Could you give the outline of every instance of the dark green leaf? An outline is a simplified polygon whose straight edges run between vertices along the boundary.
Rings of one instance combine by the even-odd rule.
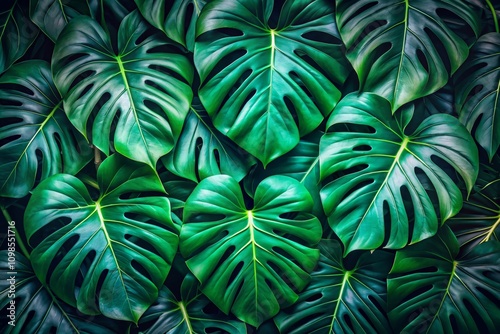
[[[0,78],[0,151],[1,160],[0,165],[0,196],[22,198],[41,180],[58,173],[76,174],[91,158],[92,154],[88,144],[81,135],[72,126],[62,109],[62,101],[53,83],[49,65],[45,61],[32,60],[15,65]]]
[[[163,286],[161,290],[156,304],[149,309],[141,319],[141,323],[145,323],[149,325],[144,332],[146,334],[154,334],[159,333],[172,334],[185,333],[189,334],[200,333],[208,333],[214,331],[225,333],[246,333],[246,328],[245,324],[231,317],[226,315],[214,307],[210,305],[211,303],[198,289],[198,283],[194,277],[190,274],[185,277],[181,287],[181,298],[179,301],[167,287]],[[210,307],[215,310],[209,313],[204,310]]]
[[[459,212],[462,206],[462,195],[454,180],[445,172],[442,161],[462,177],[470,191],[477,177],[479,164],[477,149],[469,133],[454,117],[444,114],[433,115],[423,120],[411,134],[404,134],[405,128],[413,116],[413,108],[409,106],[395,117],[391,117],[391,108],[388,101],[374,94],[366,93],[360,95],[350,94],[341,101],[333,112],[327,124],[329,131],[322,137],[320,145],[320,166],[322,179],[332,176],[333,180],[321,189],[323,205],[332,228],[346,246],[346,253],[358,249],[373,250],[383,245],[387,248],[400,248],[427,238],[435,234],[438,228],[438,216],[443,222]],[[426,185],[431,186],[437,197],[434,201],[427,191]],[[346,130],[340,127],[346,124],[355,128]],[[409,223],[414,218],[413,229]],[[409,200],[411,208],[404,204]],[[438,204],[437,213],[433,203]],[[384,219],[390,228],[386,229]]]
[[[386,313],[386,277],[390,269],[393,257],[389,252],[377,251],[372,254],[367,252],[362,254],[356,262],[355,267],[347,270],[342,257],[342,248],[339,242],[332,240],[323,240],[319,245],[321,253],[318,268],[311,273],[311,282],[299,296],[298,301],[291,307],[281,311],[274,319],[281,333],[388,333],[390,328]]]
[[[413,333],[497,333],[500,329],[500,266],[500,242],[492,241],[479,245],[464,257],[458,258],[459,245],[457,239],[446,225],[435,237],[397,252],[394,264],[388,282],[388,299],[390,310],[389,317],[396,332]]]
[[[363,92],[374,92],[390,101],[393,112],[406,103],[434,92],[445,85],[450,75],[454,73],[468,56],[468,44],[450,27],[454,21],[460,21],[478,37],[481,29],[480,17],[476,9],[469,5],[463,0],[363,0],[359,1],[337,0],[337,21],[342,38],[347,48],[347,55],[358,75]]]
[[[486,151],[491,161],[500,144],[500,33],[490,33],[482,36],[472,48],[470,56],[454,78],[456,86],[456,107],[460,116],[459,120],[472,132],[474,128],[475,139]]]
[[[30,258],[35,272],[42,282],[47,282],[54,293],[63,300],[86,314],[96,314],[101,313],[110,318],[137,322],[141,315],[157,298],[158,292],[166,277],[177,249],[179,228],[170,219],[170,207],[167,198],[162,196],[133,195],[140,192],[163,192],[163,188],[156,175],[148,166],[128,160],[115,154],[104,161],[98,171],[98,182],[101,193],[98,199],[93,201],[81,180],[69,175],[58,174],[42,182],[35,190],[27,207],[24,220],[27,238],[34,248]]]
[[[286,1],[282,8],[278,19],[271,17],[274,0],[214,0],[205,6],[197,24],[197,40],[195,44],[195,63],[201,78],[200,98],[216,128],[261,161],[265,165],[295,147],[301,137],[313,131],[331,111],[340,98],[339,88],[347,78],[350,67],[344,57],[334,19],[333,2],[325,0],[304,0]]]
[[[62,32],[56,44],[52,61],[55,82],[64,97],[64,107],[73,125],[81,132],[89,136],[86,127],[91,114],[95,114],[95,120],[90,125],[93,144],[106,154],[109,154],[109,140],[113,140],[116,151],[133,160],[146,163],[154,168],[157,160],[171,150],[181,131],[192,97],[190,84],[192,79],[192,66],[184,55],[178,54],[160,35],[149,35],[143,40],[143,34],[147,32],[148,25],[142,20],[138,12],[133,12],[122,21],[118,36],[118,53],[114,52],[108,36],[100,26],[92,18],[80,16],[71,21]],[[116,129],[113,134],[110,128],[114,118],[118,119]]]
[[[254,199],[254,209],[246,210],[240,185],[228,175],[219,175],[207,178],[200,182],[188,199],[184,211],[184,224],[181,230],[180,249],[188,267],[201,283],[201,290],[209,298],[225,313],[231,311],[240,319],[258,328],[261,323],[277,314],[280,308],[293,304],[298,299],[297,292],[305,287],[309,280],[309,272],[314,268],[319,257],[319,252],[312,248],[321,238],[321,226],[317,218],[310,214],[313,204],[308,191],[297,181],[287,176],[272,176],[264,180],[257,188]]]
[[[172,173],[196,182],[209,176],[221,174],[227,174],[239,181],[245,176],[252,165],[255,164],[255,159],[247,154],[238,147],[230,140],[213,127],[210,119],[201,105],[197,103],[192,105],[191,109],[185,121],[184,126],[179,139],[174,148],[163,160],[164,164]]]

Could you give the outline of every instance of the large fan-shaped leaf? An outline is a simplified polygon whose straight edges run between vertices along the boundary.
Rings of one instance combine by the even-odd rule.
[[[4,72],[17,60],[22,57],[36,38],[39,32],[37,27],[30,21],[26,8],[29,0],[3,0],[0,12],[0,73]]]
[[[458,215],[449,221],[450,226],[459,240],[461,247],[474,247],[478,244],[491,240],[496,240],[500,241],[500,173],[499,166],[500,158],[498,158],[495,165],[481,165],[480,173],[475,188],[475,193],[464,202],[464,206]]]
[[[19,253],[15,253],[15,271],[11,270],[7,261],[0,261],[0,309],[5,310],[10,306],[10,301],[14,299],[15,315],[14,326],[6,324],[11,318],[3,319],[4,328],[1,333],[100,333],[104,334],[113,333],[123,333],[124,328],[120,329],[117,323],[103,317],[86,317],[56,298],[38,279],[33,272],[29,260]],[[7,251],[1,251],[0,256],[6,260],[9,256]],[[15,276],[14,282],[15,291],[11,287],[10,276]]]
[[[457,256],[459,250],[458,241],[446,225],[435,237],[397,252],[394,264],[388,282],[388,301],[390,309],[389,317],[394,328],[398,332],[413,333],[417,332],[430,333],[497,333],[500,329],[500,256],[500,242],[492,241],[479,245],[463,257]]]
[[[466,126],[469,131],[475,130],[474,135],[479,144],[485,149],[491,161],[500,144],[500,33],[490,33],[482,36],[472,48],[470,56],[454,78],[456,85],[456,107],[459,113],[461,122]]]
[[[302,290],[310,279],[308,274],[314,267],[319,257],[319,252],[311,247],[318,242],[321,236],[321,226],[318,220],[309,213],[313,205],[311,197],[303,185],[294,179],[284,176],[273,176],[266,179],[257,188],[254,199],[255,206],[251,211],[246,209],[239,183],[228,175],[211,176],[200,182],[188,199],[184,211],[184,224],[181,230],[181,240],[180,249],[188,267],[201,283],[201,289],[225,314],[231,310],[237,317],[252,325],[257,326],[278,313],[280,307],[289,306],[298,299],[296,292]]]
[[[443,169],[442,161],[462,176],[470,192],[478,173],[478,154],[477,149],[469,133],[453,116],[442,114],[432,115],[421,122],[413,133],[406,135],[404,131],[412,116],[412,108],[408,108],[396,117],[392,117],[390,105],[386,100],[374,94],[366,93],[361,95],[351,94],[344,98],[333,112],[327,124],[329,132],[324,135],[320,144],[320,166],[322,178],[333,176],[333,181],[324,186],[321,192],[324,207],[331,226],[344,243],[347,252],[357,249],[376,249],[385,243],[386,248],[400,248],[434,235],[438,228],[438,213],[442,222],[456,214],[462,207],[462,194],[452,178]],[[424,184],[428,184],[437,195],[436,201],[427,193]],[[346,130],[340,127],[346,124],[354,129]],[[415,225],[410,229],[410,221],[413,217]],[[411,202],[411,210],[405,203],[406,199]],[[439,205],[437,214],[433,204]],[[386,230],[384,219],[391,230]]]
[[[214,123],[215,127],[260,160],[266,165],[271,161],[289,151],[298,143],[300,137],[314,130],[331,111],[341,96],[338,87],[346,80],[349,70],[343,55],[333,15],[333,3],[325,0],[298,0],[285,2],[276,23],[272,23],[273,0],[216,0],[206,4],[198,22],[195,49],[195,62],[202,81],[199,95]]]
[[[226,315],[217,309],[209,313],[204,310],[212,303],[198,290],[198,283],[194,277],[189,274],[184,278],[181,288],[181,296],[180,300],[165,286],[161,288],[157,303],[148,310],[141,319],[141,323],[149,324],[154,321],[144,333],[149,334],[161,333],[170,334],[185,333],[189,334],[200,333],[207,333],[215,331],[223,333],[246,333],[246,328],[245,324],[231,317]]]
[[[225,174],[233,176],[238,182],[245,176],[252,165],[255,164],[255,159],[244,152],[231,141],[212,126],[211,122],[206,112],[200,104],[197,103],[192,105],[191,109],[185,121],[181,135],[173,150],[162,160],[170,171],[180,176],[196,182],[207,177],[212,175]]]
[[[109,38],[101,27],[92,18],[80,16],[71,21],[61,33],[55,47],[52,63],[55,81],[64,98],[64,107],[70,120],[79,131],[90,136],[86,129],[88,120],[95,109],[96,113],[92,126],[92,142],[102,151],[108,155],[112,122],[116,118],[117,122],[113,140],[117,151],[129,158],[146,163],[154,167],[158,158],[170,151],[179,135],[192,98],[192,92],[189,85],[192,77],[192,66],[185,56],[178,53],[158,34],[144,36],[149,26],[141,19],[139,12],[133,12],[122,21],[118,35],[118,53],[114,52]]]
[[[62,101],[53,83],[49,65],[43,61],[32,60],[15,65],[0,78],[0,196],[14,197],[19,198],[27,195],[39,178],[44,179],[54,174],[62,172],[72,174],[77,173],[91,158],[91,150],[81,135],[72,126],[62,109]]]
[[[134,0],[145,19],[151,24],[165,33],[168,37],[184,46],[192,52],[194,48],[195,32],[196,23],[202,9],[208,0]]]
[[[89,7],[88,0],[32,0],[30,3],[30,17],[35,24],[53,41],[55,42],[62,30],[71,19],[77,16],[82,15],[90,16],[91,12]]]
[[[404,104],[434,92],[445,85],[450,74],[454,73],[468,56],[468,44],[450,28],[450,22],[462,21],[478,37],[481,29],[480,18],[477,12],[463,0],[363,0],[359,1],[337,0],[337,21],[342,38],[348,50],[347,55],[358,75],[363,91],[376,93],[388,99],[394,111]]]
[[[113,155],[102,163],[98,171],[98,182],[101,193],[99,198],[93,201],[81,180],[69,175],[58,174],[42,182],[34,191],[25,213],[25,227],[28,240],[34,248],[31,258],[35,272],[42,282],[47,282],[57,296],[87,314],[95,314],[99,312],[110,318],[129,320],[136,322],[144,311],[154,302],[170,268],[178,244],[177,227],[171,222],[169,201],[164,196],[138,196],[133,194],[139,192],[163,192],[163,188],[156,175],[147,165],[133,162],[117,155]]]
[[[323,240],[319,245],[321,253],[318,267],[312,274],[311,284],[301,293],[297,302],[291,307],[283,310],[275,317],[275,321],[279,328],[281,333],[376,333],[388,333],[390,327],[385,313],[386,305],[386,278],[391,266],[393,256],[385,251],[378,251],[372,254],[364,253],[357,260],[355,266],[351,269],[347,269],[342,258],[342,248],[339,242],[332,240]]]

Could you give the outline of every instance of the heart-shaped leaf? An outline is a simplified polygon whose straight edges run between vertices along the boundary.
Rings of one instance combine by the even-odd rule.
[[[163,196],[143,196],[135,194],[142,192],[164,192],[162,185],[154,172],[148,166],[128,160],[115,154],[104,161],[98,171],[99,199],[93,200],[82,182],[75,177],[65,174],[55,175],[41,183],[35,190],[26,209],[24,222],[27,238],[34,249],[30,257],[36,274],[43,283],[47,283],[56,295],[85,314],[102,314],[108,317],[136,322],[142,314],[155,300],[169,270],[178,245],[178,227],[171,222],[169,200]]]
[[[387,100],[371,93],[358,95],[354,93],[345,97],[337,106],[327,123],[328,131],[320,141],[320,166],[322,179],[334,177],[321,191],[322,202],[332,228],[346,246],[346,253],[358,249],[373,250],[383,245],[387,248],[400,248],[410,243],[414,243],[434,235],[438,228],[438,216],[442,223],[460,211],[463,201],[460,189],[445,170],[455,170],[464,180],[470,192],[478,173],[478,155],[477,148],[468,132],[455,117],[444,114],[437,114],[424,119],[411,134],[405,134],[405,127],[410,123],[413,112],[411,106],[392,118],[390,105]],[[427,192],[435,192],[437,199]]]
[[[343,40],[347,48],[347,57],[358,74],[362,90],[366,92],[373,92],[388,99],[391,104],[393,112],[406,103],[434,92],[446,84],[450,75],[454,73],[468,56],[468,44],[455,32],[450,22],[459,22],[473,32],[477,38],[481,30],[480,16],[476,9],[463,0],[362,0],[358,1],[338,0],[336,4],[337,23]]]
[[[134,0],[144,17],[150,24],[164,32],[171,39],[186,47],[188,50],[193,51],[194,47],[195,33],[196,22],[207,0]]]
[[[100,333],[104,334],[121,333],[127,328],[119,328],[119,324],[101,316],[86,317],[56,298],[46,286],[42,285],[33,272],[30,261],[19,253],[15,253],[15,272],[10,268],[7,261],[0,261],[0,309],[3,314],[10,314],[9,307],[15,311],[13,317],[5,316],[3,333],[48,333],[57,331],[59,333]],[[6,251],[0,251],[1,259],[6,259],[11,255]],[[11,307],[11,301],[15,302]],[[11,320],[13,324],[8,324]]]
[[[266,320],[277,314],[280,308],[293,304],[298,299],[297,292],[305,287],[310,278],[308,273],[314,268],[319,257],[319,251],[312,248],[321,238],[321,224],[310,212],[313,205],[311,197],[305,187],[292,178],[284,176],[272,176],[266,179],[258,186],[254,198],[254,206],[252,210],[246,209],[241,189],[237,181],[225,174],[207,178],[200,182],[188,199],[184,211],[184,224],[181,230],[180,249],[188,267],[201,283],[201,291],[225,313],[231,311],[240,319],[256,327]]]
[[[500,266],[500,242],[492,241],[479,245],[462,257],[458,257],[459,248],[458,241],[448,227],[444,226],[435,237],[397,252],[393,267],[388,280],[388,300],[390,311],[389,316],[394,329],[398,332],[413,333],[417,332],[434,333],[450,333],[454,332],[475,333],[497,333],[500,329]]]
[[[247,154],[238,147],[230,140],[213,127],[210,119],[203,108],[199,103],[193,103],[190,111],[185,121],[181,135],[173,150],[162,160],[167,168],[173,173],[196,182],[207,177],[212,175],[225,174],[230,175],[239,181],[247,174],[251,166],[255,164],[255,159]]]
[[[180,300],[164,285],[160,291],[159,297],[155,305],[148,310],[141,319],[141,323],[149,324],[144,334],[164,333],[166,334],[183,333],[209,333],[215,331],[225,333],[247,333],[245,324],[230,316],[226,315],[216,308],[212,311],[208,313],[204,310],[211,307],[211,302],[198,290],[198,283],[192,275],[188,274],[183,280],[180,293]]]
[[[279,18],[272,17],[274,0],[216,0],[206,4],[198,21],[194,60],[202,82],[199,95],[216,128],[261,161],[265,165],[292,149],[298,142],[300,137],[314,130],[331,111],[341,96],[339,88],[346,80],[350,67],[344,57],[334,19],[333,3],[326,0],[302,0],[286,1],[279,12]]]
[[[118,34],[118,53],[114,52],[108,35],[93,19],[83,16],[76,18],[69,23],[61,33],[55,47],[52,63],[55,83],[64,98],[64,108],[70,120],[79,131],[91,137],[93,144],[106,154],[109,154],[109,140],[113,140],[116,151],[133,160],[146,163],[154,168],[158,159],[171,150],[181,131],[192,97],[190,84],[192,79],[192,66],[185,55],[180,54],[161,34],[148,34],[148,25],[143,20],[138,12],[134,11],[122,21]],[[87,130],[87,123],[93,113],[96,119],[88,125],[92,133]],[[112,124],[116,119],[116,127],[110,139]]]
[[[88,144],[80,134],[73,128],[62,109],[62,101],[52,81],[49,64],[43,61],[31,60],[12,66],[0,79],[0,154],[1,158],[0,167],[0,196],[20,198],[28,194],[35,184],[39,181],[58,173],[76,174],[93,156]]]
[[[474,129],[475,140],[486,150],[490,161],[500,146],[500,33],[490,33],[482,36],[472,48],[469,58],[457,73],[454,79],[456,86],[456,107],[460,116],[460,120],[467,128],[470,132]]]
[[[8,69],[16,61],[23,56],[28,49],[38,36],[39,30],[30,20],[26,9],[28,5],[28,0],[3,0],[0,10],[0,74]]]
[[[371,254],[367,252],[358,257],[353,268],[348,269],[344,263],[341,244],[335,240],[322,240],[319,245],[321,254],[318,266],[311,274],[311,282],[299,296],[298,301],[292,306],[281,311],[274,319],[281,333],[359,333],[387,333],[390,327],[386,314],[386,277],[390,269],[393,257],[390,253],[383,251],[377,251]]]

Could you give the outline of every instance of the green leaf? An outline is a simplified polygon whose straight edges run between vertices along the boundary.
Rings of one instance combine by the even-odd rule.
[[[185,47],[192,52],[194,48],[195,34],[196,23],[200,14],[202,9],[209,0],[134,0],[145,19],[153,26],[161,30],[170,38]]]
[[[388,282],[388,301],[390,309],[389,317],[394,328],[398,332],[413,333],[417,332],[434,333],[494,333],[500,331],[500,282],[498,278],[500,274],[500,242],[493,241],[479,245],[463,257],[457,257],[459,249],[458,242],[449,228],[445,225],[435,237],[397,252],[394,264]]]
[[[481,147],[485,149],[491,162],[500,145],[500,33],[490,33],[482,36],[472,48],[469,58],[457,73],[454,79],[456,86],[456,107],[460,116],[459,119],[465,125],[470,132],[474,131],[475,138]]]
[[[62,101],[52,81],[49,64],[43,61],[31,60],[12,66],[0,79],[0,139],[2,143],[0,147],[0,196],[21,198],[28,194],[36,183],[52,175],[63,172],[70,174],[75,174],[91,159],[92,155],[90,148],[82,136],[72,126],[62,109]]]
[[[450,75],[454,73],[468,56],[468,45],[454,30],[452,24],[458,21],[478,37],[481,29],[481,21],[477,10],[462,0],[363,0],[359,1],[337,0],[337,21],[342,39],[347,49],[347,57],[358,74],[362,90],[366,92],[374,92],[390,101],[393,112],[406,103],[434,92],[446,84]]]
[[[2,0],[2,9],[0,9],[0,73],[4,72],[20,58],[22,57],[36,38],[39,32],[37,27],[31,22],[26,11],[27,4],[28,0]]]
[[[206,112],[200,104],[195,101],[185,121],[180,137],[173,150],[162,160],[167,168],[173,173],[180,176],[196,182],[209,176],[221,174],[225,174],[230,175],[239,181],[247,174],[251,166],[255,164],[255,159],[244,152],[231,141],[214,128]]]
[[[331,227],[344,243],[346,253],[358,249],[373,250],[383,245],[387,248],[397,249],[432,236],[438,229],[438,214],[442,223],[460,211],[463,201],[460,189],[444,169],[454,169],[464,179],[469,193],[478,175],[478,152],[473,140],[467,130],[454,117],[444,114],[437,114],[424,119],[410,135],[403,133],[413,114],[413,110],[410,106],[395,117],[391,117],[391,109],[388,101],[374,94],[368,93],[358,95],[354,93],[347,96],[338,104],[327,123],[328,131],[320,141],[320,166],[322,179],[333,177],[332,181],[325,185],[321,191],[323,205]],[[437,197],[429,196],[426,186],[432,187],[428,192],[435,192]],[[342,126],[348,124],[352,129],[344,130]],[[413,229],[409,222],[414,218]],[[437,213],[433,203],[438,206]]]
[[[163,188],[156,175],[148,166],[128,160],[115,154],[104,161],[98,169],[98,183],[101,190],[99,198],[94,201],[81,181],[70,175],[58,174],[42,182],[35,190],[27,207],[24,220],[27,239],[34,248],[31,257],[33,267],[40,280],[47,283],[58,297],[86,314],[102,314],[110,318],[137,322],[141,315],[157,298],[158,292],[166,277],[177,249],[179,227],[174,225],[170,217],[170,204],[165,196],[133,195],[140,192],[163,192]]]
[[[481,165],[480,172],[473,195],[464,202],[464,206],[458,215],[449,220],[449,225],[459,240],[461,247],[466,247],[470,248],[475,247],[479,244],[491,240],[495,240],[500,241],[500,184],[499,157],[494,165]]]
[[[343,54],[334,19],[333,4],[325,0],[304,0],[286,1],[282,8],[278,19],[271,17],[274,0],[215,0],[205,5],[197,25],[197,40],[195,44],[194,60],[201,79],[200,98],[216,128],[258,159],[265,165],[295,147],[301,137],[313,131],[331,111],[341,96],[339,88],[346,80],[350,67]]]
[[[311,282],[300,295],[298,301],[292,306],[281,311],[274,319],[281,333],[366,333],[388,333],[390,328],[385,311],[386,307],[386,278],[391,266],[393,257],[389,252],[379,251],[372,253],[364,252],[356,261],[354,267],[348,269],[342,257],[342,246],[335,240],[322,240],[319,246],[321,254],[318,266],[311,274]]]
[[[64,107],[70,120],[77,129],[88,136],[87,123],[92,114],[96,117],[88,126],[91,130],[93,144],[106,154],[109,154],[109,140],[113,140],[116,151],[133,160],[146,163],[154,168],[158,159],[171,150],[181,131],[192,97],[190,84],[193,76],[192,66],[186,57],[178,52],[158,33],[142,38],[149,26],[141,19],[139,12],[133,12],[122,21],[118,35],[118,53],[114,53],[109,37],[99,25],[92,18],[81,16],[71,21],[62,32],[56,44],[52,61],[53,72],[56,85],[64,97]],[[114,118],[117,122],[114,134],[111,128]]]
[[[256,190],[253,209],[247,211],[239,183],[228,175],[220,175],[207,178],[200,182],[188,199],[184,211],[184,224],[181,229],[180,242],[180,249],[188,267],[201,283],[201,291],[225,313],[231,311],[240,319],[256,327],[266,320],[277,314],[280,308],[293,304],[298,299],[297,292],[305,287],[310,278],[308,274],[315,266],[319,257],[319,251],[312,248],[321,238],[321,224],[310,212],[313,205],[311,197],[303,185],[294,179],[284,176],[273,176],[264,180]]]
[[[192,275],[188,274],[184,279],[181,288],[181,298],[179,299],[165,286],[161,288],[157,303],[148,310],[141,319],[141,323],[145,323],[149,325],[144,332],[145,334],[162,333],[168,334],[181,333],[189,333],[188,334],[213,332],[215,330],[225,333],[247,333],[245,324],[231,317],[226,315],[217,309],[209,313],[204,310],[209,307],[211,303],[198,289],[198,283]]]
[[[30,19],[54,42],[56,41],[61,31],[71,19],[80,15],[85,15],[90,16],[91,12],[89,7],[88,0],[30,0]]]
[[[19,253],[15,253],[15,278],[14,282],[15,291],[11,289],[11,269],[6,261],[0,261],[0,308],[5,315],[11,313],[7,310],[12,299],[15,304],[15,326],[6,325],[12,319],[7,316],[4,320],[4,329],[1,333],[48,333],[57,330],[58,333],[123,333],[123,329],[118,328],[117,323],[103,317],[86,317],[56,298],[49,289],[42,285],[33,272],[29,260]],[[4,249],[0,253],[1,259],[6,259],[11,255]]]

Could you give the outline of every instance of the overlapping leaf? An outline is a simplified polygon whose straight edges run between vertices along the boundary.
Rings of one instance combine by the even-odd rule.
[[[347,269],[342,258],[342,246],[335,240],[322,240],[319,246],[321,255],[318,266],[311,275],[311,282],[305,290],[300,294],[297,302],[292,306],[283,310],[275,317],[275,321],[279,328],[281,333],[360,333],[390,333],[390,326],[386,314],[386,278],[391,266],[393,255],[380,250],[372,254],[364,253],[357,260],[353,269]]]
[[[477,246],[464,256],[458,258],[459,246],[457,240],[449,228],[445,225],[435,237],[397,252],[394,264],[388,280],[388,299],[390,310],[389,316],[394,329],[398,332],[450,333],[454,332],[473,333],[494,333],[500,330],[500,270],[500,242],[492,241]]]
[[[434,235],[439,227],[438,217],[443,222],[458,213],[462,206],[462,194],[455,182],[445,171],[442,162],[446,163],[451,171],[455,170],[465,181],[466,187],[470,192],[478,173],[478,155],[477,148],[467,130],[453,116],[442,114],[432,115],[421,122],[413,133],[407,135],[404,131],[413,116],[413,110],[410,106],[395,117],[391,117],[391,109],[388,101],[372,93],[350,94],[341,101],[333,112],[327,124],[328,131],[320,141],[320,166],[322,179],[334,177],[321,191],[322,202],[332,228],[341,239],[346,248],[346,253],[358,249],[373,250],[383,245],[388,248],[401,248]],[[436,201],[429,195],[428,190],[436,193]],[[437,213],[433,205],[438,205]],[[404,202],[410,200],[411,206]],[[426,189],[427,185],[433,188]]]
[[[109,153],[110,139],[114,141],[116,151],[131,159],[149,164],[154,168],[158,159],[171,150],[181,131],[192,97],[190,84],[192,79],[192,66],[186,57],[180,53],[158,34],[144,36],[148,31],[148,25],[141,18],[139,12],[133,12],[122,21],[118,34],[118,52],[114,53],[109,37],[101,27],[91,18],[82,16],[71,21],[62,32],[56,44],[52,61],[55,83],[64,98],[64,108],[74,126],[92,140],[93,144],[105,153]],[[110,131],[115,118],[117,123],[114,132]],[[93,122],[88,122],[91,115],[95,116]]]
[[[310,212],[313,205],[311,197],[303,185],[294,179],[284,176],[272,176],[262,181],[255,193],[253,210],[247,210],[239,184],[227,174],[207,178],[200,182],[188,199],[184,211],[184,224],[181,230],[180,249],[188,267],[201,283],[201,290],[207,296],[225,313],[232,311],[237,317],[254,326],[258,326],[263,322],[278,313],[279,309],[293,304],[298,299],[297,292],[305,287],[309,280],[309,272],[314,268],[319,257],[319,251],[312,248],[321,238],[321,224]]]
[[[236,142],[240,146],[262,161],[264,165],[291,150],[298,142],[300,137],[314,130],[331,111],[340,98],[339,88],[346,79],[350,68],[344,57],[334,19],[333,4],[325,0],[304,0],[286,1],[279,12],[279,19],[272,17],[274,0],[214,0],[205,6],[197,24],[197,40],[195,44],[194,60],[202,82],[199,95],[216,128]]]
[[[32,60],[15,65],[0,78],[0,154],[0,196],[13,197],[19,198],[25,196],[33,187],[39,181],[58,173],[76,174],[91,158],[91,150],[81,134],[72,127],[62,109],[62,101],[52,81],[49,65],[45,61]]]
[[[366,92],[373,92],[388,99],[391,104],[393,112],[406,103],[434,92],[446,84],[450,75],[454,73],[468,56],[468,44],[453,30],[453,24],[458,22],[469,29],[478,38],[481,28],[480,15],[464,0],[363,0],[359,1],[337,0],[336,5],[337,22],[342,39],[347,48],[347,56],[358,74],[362,90]]]
[[[136,196],[141,192],[163,192],[163,188],[156,175],[148,166],[128,160],[115,154],[104,161],[98,171],[99,199],[93,200],[82,182],[75,177],[65,174],[55,175],[41,183],[34,192],[26,209],[24,224],[28,240],[34,248],[31,257],[32,264],[37,275],[43,283],[47,283],[56,295],[85,314],[103,314],[108,317],[136,322],[144,311],[154,302],[169,270],[178,245],[178,227],[171,221],[169,201],[164,196]]]
[[[474,128],[474,136],[477,141],[486,151],[491,161],[500,144],[500,33],[496,32],[483,35],[472,48],[470,56],[466,62],[454,78],[456,86],[456,107],[459,114],[459,119],[467,128],[471,132]]]

